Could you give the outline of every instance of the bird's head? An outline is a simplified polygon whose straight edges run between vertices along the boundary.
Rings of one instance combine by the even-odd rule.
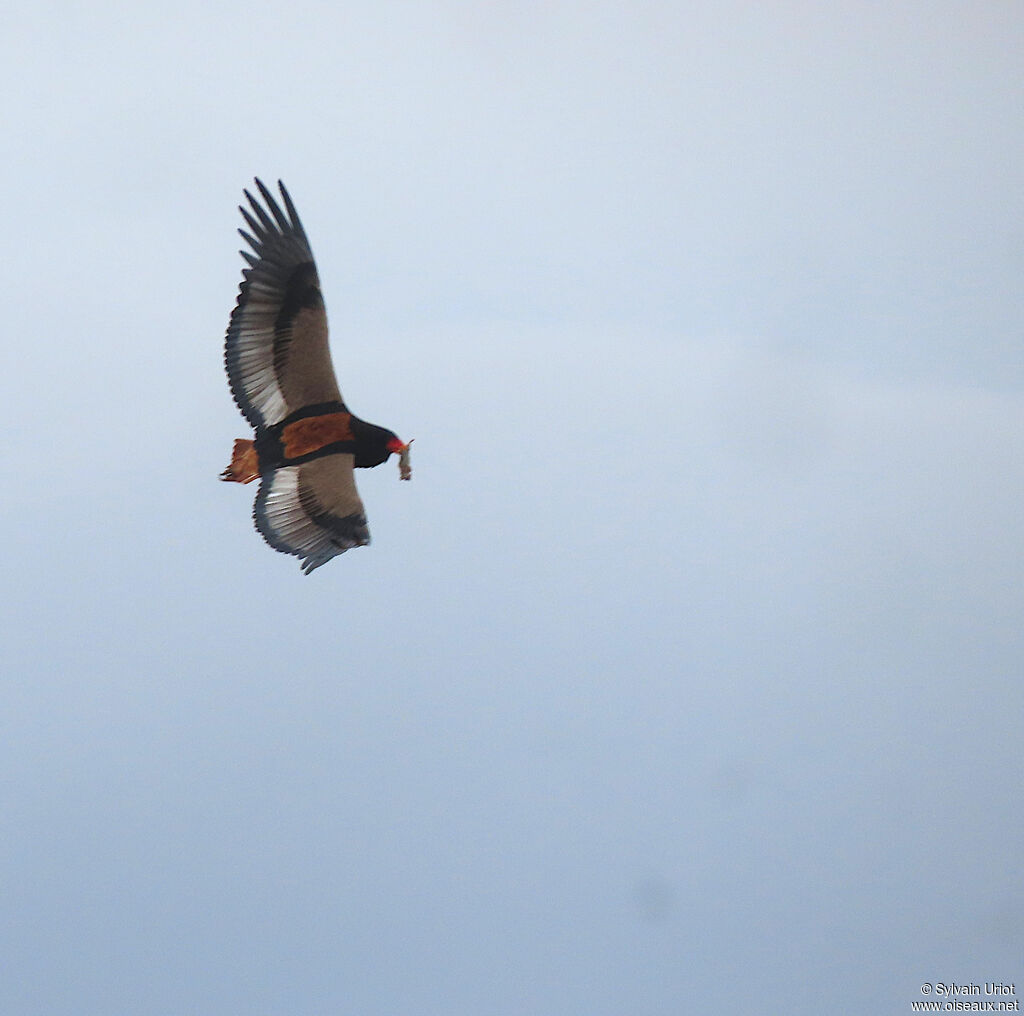
[[[409,459],[409,455],[410,447],[414,439],[410,439],[409,443],[404,443],[396,436],[392,434],[387,443],[386,448],[389,453],[395,453],[399,455],[399,468],[401,480],[411,480],[411,467]]]

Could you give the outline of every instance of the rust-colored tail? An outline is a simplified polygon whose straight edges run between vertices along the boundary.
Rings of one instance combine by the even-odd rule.
[[[248,483],[259,477],[259,461],[253,440],[237,439],[234,444],[231,463],[220,475],[221,480],[242,483]]]

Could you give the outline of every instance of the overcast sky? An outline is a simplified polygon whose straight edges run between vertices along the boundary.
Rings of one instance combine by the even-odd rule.
[[[699,1012],[908,1013],[924,983],[1024,981],[1021,728],[1024,721],[1024,298],[1024,10],[1019,3],[513,3],[77,4],[67,0],[6,12],[0,50],[5,240],[1,393],[5,410],[0,718],[0,1012],[21,1016],[669,1016]],[[355,413],[414,439],[412,484],[400,484],[394,462],[358,477],[375,541],[306,577],[251,528],[252,488],[217,483],[234,439],[247,434],[222,376],[222,338],[240,277],[237,202],[255,174],[289,185],[319,261],[342,390]]]

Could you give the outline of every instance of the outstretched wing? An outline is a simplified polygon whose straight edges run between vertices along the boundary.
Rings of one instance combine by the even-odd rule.
[[[299,465],[279,468],[263,476],[254,507],[254,525],[275,550],[299,556],[306,574],[347,550],[371,542],[362,503],[356,490],[354,479],[354,455],[340,452]]]
[[[233,398],[254,429],[275,424],[302,407],[322,403],[342,403],[330,356],[326,313],[313,256],[299,217],[284,185],[279,181],[285,212],[259,179],[255,180],[266,207],[245,190],[253,212],[239,208],[252,232],[238,230],[255,253],[240,252],[251,267],[243,270],[243,280],[226,335],[225,363]]]

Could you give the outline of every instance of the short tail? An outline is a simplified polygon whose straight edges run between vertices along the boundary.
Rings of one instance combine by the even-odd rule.
[[[258,455],[252,440],[238,439],[234,442],[232,457],[229,465],[220,475],[220,480],[242,483],[248,483],[260,476]]]

